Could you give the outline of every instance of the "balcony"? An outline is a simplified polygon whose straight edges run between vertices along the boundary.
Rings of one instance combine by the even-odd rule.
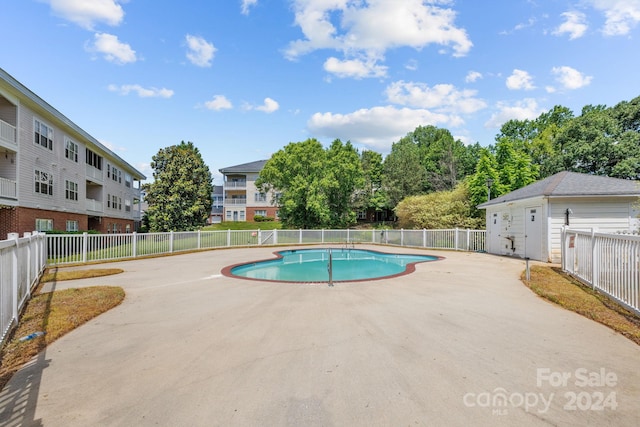
[[[103,171],[96,168],[92,166],[87,164],[86,167],[86,176],[91,180],[98,183],[102,183],[104,179],[104,176]]]
[[[87,198],[85,202],[85,207],[87,211],[99,212],[103,212],[103,203],[97,200]]]
[[[2,141],[13,145],[17,145],[17,140],[16,127],[4,121],[0,120],[0,141]]]
[[[247,184],[246,181],[228,181],[224,183],[224,188],[228,190],[237,189],[246,189]]]
[[[224,205],[227,206],[246,206],[246,198],[225,198]]]
[[[15,181],[0,177],[0,198],[9,199],[17,199],[17,182]]]

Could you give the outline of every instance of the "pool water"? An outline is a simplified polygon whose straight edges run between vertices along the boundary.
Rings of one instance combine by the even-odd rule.
[[[291,282],[329,282],[329,256],[332,261],[332,282],[367,280],[382,278],[407,273],[413,271],[413,264],[417,263],[437,260],[439,257],[423,255],[391,254],[367,250],[334,248],[332,249],[306,249],[282,251],[275,253],[280,257],[273,260],[261,261],[234,266],[229,270],[229,275],[234,276],[259,280]]]

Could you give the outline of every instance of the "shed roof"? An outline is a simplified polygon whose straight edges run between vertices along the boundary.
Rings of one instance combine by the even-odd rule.
[[[543,196],[550,197],[574,197],[613,196],[640,196],[640,181],[620,179],[603,176],[599,176],[566,171],[554,175],[521,188],[479,205],[479,209],[503,203]]]
[[[263,169],[265,164],[266,164],[267,160],[259,160],[257,161],[251,162],[219,169],[220,172],[224,174],[235,173],[260,172]]]

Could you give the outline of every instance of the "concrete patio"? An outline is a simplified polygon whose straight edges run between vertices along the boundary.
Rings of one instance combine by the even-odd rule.
[[[398,278],[334,286],[258,282],[224,277],[219,273],[226,265],[270,257],[277,248],[231,249],[99,265],[125,269],[123,275],[52,284],[54,288],[100,285],[122,286],[127,295],[123,303],[55,342],[17,374],[0,393],[0,425],[7,426],[396,426],[503,426],[596,425],[636,426],[640,417],[640,346],[601,325],[540,299],[519,281],[525,261],[482,254],[371,246],[372,249],[398,253],[417,253],[444,256],[445,260],[419,264],[414,273]]]

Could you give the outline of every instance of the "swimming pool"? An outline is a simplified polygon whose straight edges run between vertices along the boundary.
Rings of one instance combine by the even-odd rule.
[[[339,282],[369,280],[385,278],[413,272],[417,263],[437,260],[442,258],[436,256],[386,253],[361,249],[324,248],[320,249],[304,249],[288,250],[276,252],[277,259],[259,261],[232,266],[223,269],[223,274],[228,276],[255,280],[289,282]],[[331,279],[328,265],[331,257]]]

